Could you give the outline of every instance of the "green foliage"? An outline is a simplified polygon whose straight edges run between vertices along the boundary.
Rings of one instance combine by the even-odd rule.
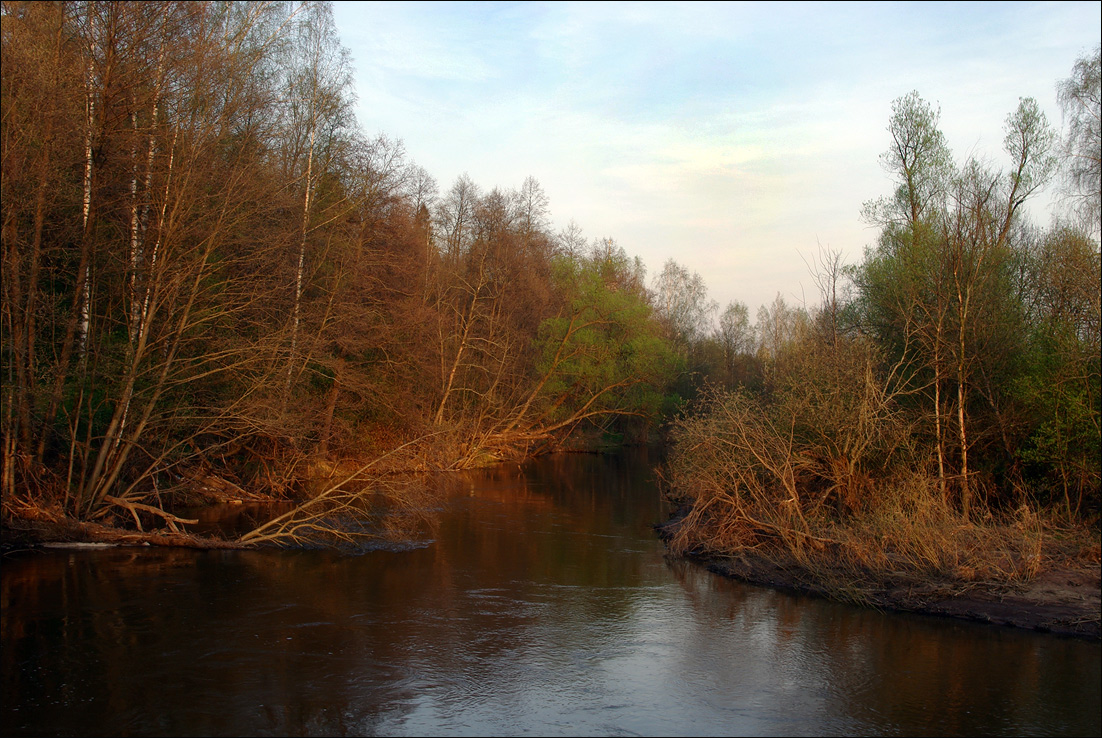
[[[1062,503],[1070,515],[1078,516],[1089,502],[1097,505],[1100,476],[1100,455],[1102,451],[1098,424],[1097,387],[1092,390],[1078,382],[1065,384],[1045,381],[1045,377],[1031,377],[1022,386],[1022,398],[1035,419],[1033,430],[1020,451],[1020,459],[1033,466],[1037,475],[1036,490],[1045,501]],[[1096,399],[1092,408],[1091,394]]]
[[[1073,516],[1098,505],[1102,481],[1102,422],[1102,377],[1099,346],[1099,254],[1095,245],[1079,231],[1059,226],[1044,235],[1027,264],[1029,330],[1027,348],[1023,353],[1026,368],[1013,387],[1015,398],[1022,408],[1027,426],[1019,453],[1039,498],[1059,503]]]
[[[641,291],[633,289],[629,262],[621,252],[588,258],[557,257],[553,265],[553,282],[565,297],[565,306],[559,315],[542,321],[535,344],[537,374],[548,378],[540,395],[547,420],[559,421],[581,413],[628,414],[653,419],[659,416],[666,402],[665,389],[683,368],[683,363],[661,332]]]
[[[781,299],[759,311],[756,328],[762,385],[719,397],[677,426],[673,438],[685,465],[694,469],[682,485],[700,491],[697,504],[707,508],[714,493],[721,506],[699,514],[720,529],[745,531],[747,546],[778,530],[802,530],[806,520],[830,511],[832,499],[852,512],[878,509],[905,474],[915,475],[908,489],[950,515],[969,520],[976,505],[1013,510],[1037,500],[1062,506],[1072,518],[1096,507],[1100,497],[1100,289],[1099,245],[1087,232],[1060,224],[1042,234],[1025,220],[1021,204],[1054,177],[1056,138],[1034,100],[1026,99],[1006,118],[1005,150],[1012,164],[1000,172],[974,157],[957,165],[939,128],[938,111],[912,92],[893,103],[889,146],[881,160],[895,184],[892,196],[865,205],[864,218],[881,229],[876,243],[854,269],[833,271],[822,309],[809,316],[790,310]],[[835,299],[839,274],[852,277],[856,298],[844,305]],[[740,315],[733,309],[721,322],[720,338],[728,348]],[[786,519],[771,518],[771,507],[789,505]]]

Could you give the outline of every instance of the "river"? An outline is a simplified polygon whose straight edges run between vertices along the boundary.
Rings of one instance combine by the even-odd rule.
[[[9,551],[2,564],[2,735],[707,735],[1099,735],[1102,730],[1102,651],[1098,643],[915,615],[886,614],[728,581],[685,561],[667,558],[651,526],[667,515],[655,485],[652,456],[641,452],[618,455],[561,455],[451,478],[432,500],[431,525],[411,546],[350,553],[319,550],[200,551],[150,548]]]

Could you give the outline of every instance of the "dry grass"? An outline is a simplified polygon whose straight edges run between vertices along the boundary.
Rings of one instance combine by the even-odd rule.
[[[785,423],[786,415],[743,395],[720,396],[706,411],[679,424],[676,445],[663,476],[670,496],[681,504],[685,515],[669,532],[668,546],[676,553],[752,557],[784,569],[803,584],[839,599],[867,602],[875,590],[899,584],[937,582],[953,588],[982,583],[1008,585],[1032,580],[1044,565],[1050,528],[1042,516],[1025,504],[1010,512],[999,513],[981,508],[965,518],[933,476],[910,470],[908,463],[876,464],[884,454],[838,463],[837,452],[813,436],[800,434],[795,420]],[[878,421],[865,423],[864,434],[876,434]],[[892,426],[890,437],[893,443],[904,437]],[[879,412],[877,417],[891,421],[891,413]]]
[[[939,583],[960,588],[975,583],[1011,585],[1032,580],[1045,564],[1049,538],[1043,518],[1025,505],[1010,515],[982,514],[968,521],[936,494],[936,481],[916,477],[874,490],[878,501],[866,505],[860,513],[832,515],[823,511],[799,516],[784,500],[757,504],[737,503],[733,497],[713,487],[707,495],[698,487],[690,509],[668,542],[673,552],[754,557],[789,571],[797,580],[838,599],[860,602],[869,600],[872,593],[886,587],[910,583]]]

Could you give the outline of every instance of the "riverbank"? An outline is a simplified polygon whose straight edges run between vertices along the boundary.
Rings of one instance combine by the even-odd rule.
[[[92,522],[75,521],[71,519],[45,520],[12,519],[0,522],[0,548],[6,549],[42,546],[92,546],[96,545],[177,547],[200,549],[239,549],[249,547],[237,541],[163,530],[149,531],[128,530]]]
[[[763,554],[761,549],[732,553],[695,549],[680,554],[719,575],[751,583],[891,611],[926,614],[1102,641],[1102,574],[1097,531],[1086,536],[1081,530],[1077,535],[1049,537],[1034,576],[991,582],[981,576],[938,579],[923,575],[884,574],[826,565],[819,560],[814,571],[796,561]],[[140,531],[46,515],[37,519],[9,518],[0,522],[0,544],[5,549],[43,545],[84,545],[157,546],[208,549],[250,548],[250,543],[168,530]],[[684,519],[685,509],[655,529],[668,544]]]
[[[786,566],[760,557],[688,554],[684,557],[721,576],[791,592],[853,602],[883,610],[939,616],[1102,641],[1102,566],[1098,560],[1085,560],[1082,556],[1064,555],[1049,560],[1032,580],[1010,584],[980,581],[887,581],[840,584],[842,573],[829,584],[830,576],[819,571],[815,577],[793,565]],[[128,546],[163,546],[205,549],[246,548],[240,542],[161,531],[140,533],[95,524],[66,521],[23,521],[13,526],[9,520],[0,533],[3,548],[45,545],[77,545],[93,543]],[[668,526],[658,526],[659,536],[669,538]]]
[[[1034,578],[1024,582],[1004,583],[977,581],[967,582],[944,580],[903,580],[841,584],[840,580],[824,583],[824,572],[817,572],[815,577],[800,569],[747,555],[689,555],[684,556],[717,574],[753,584],[838,600],[846,600],[885,611],[905,612],[952,618],[1102,641],[1102,567],[1096,558],[1093,562],[1064,556],[1046,563]]]
[[[1102,636],[1099,526],[1085,507],[1073,516],[1066,510],[1040,506],[1027,491],[1017,490],[1020,504],[995,506],[973,498],[967,512],[953,495],[942,492],[938,477],[903,468],[877,475],[845,473],[834,484],[813,469],[815,454],[789,449],[776,458],[769,456],[774,446],[761,437],[748,455],[727,448],[741,431],[698,427],[690,436],[696,445],[677,444],[664,472],[665,496],[678,510],[659,530],[671,553],[698,560],[716,572],[737,579],[878,609],[943,616],[1099,640]]]

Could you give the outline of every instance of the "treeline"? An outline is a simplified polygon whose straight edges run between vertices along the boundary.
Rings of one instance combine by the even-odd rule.
[[[823,249],[812,267],[822,300],[816,309],[790,308],[781,298],[760,313],[756,331],[747,332],[747,310],[737,304],[725,315],[721,335],[729,382],[677,423],[668,478],[672,494],[683,502],[688,516],[674,528],[673,545],[681,551],[756,552],[802,571],[841,596],[867,573],[929,572],[963,578],[1014,578],[1035,572],[1043,557],[1038,509],[1065,522],[1097,522],[1100,499],[1102,390],[1100,375],[1100,219],[1099,52],[1092,53],[1058,86],[1069,133],[1062,140],[1030,98],[1006,118],[1004,146],[1009,165],[1001,169],[978,155],[956,161],[939,127],[939,111],[914,92],[895,101],[888,127],[892,143],[881,159],[895,186],[892,196],[865,204],[864,218],[880,230],[860,264],[845,266],[837,252]],[[1028,221],[1022,206],[1046,185],[1062,185],[1066,215],[1045,230]]]
[[[882,235],[857,266],[824,249],[812,265],[822,304],[813,310],[778,299],[755,314],[737,301],[720,312],[700,278],[672,260],[648,283],[645,266],[609,239],[586,240],[577,225],[553,232],[548,199],[533,177],[514,189],[483,189],[464,175],[445,190],[393,138],[365,136],[352,115],[352,74],[327,3],[196,2],[3,2],[2,7],[2,311],[0,315],[1,489],[5,516],[52,512],[82,519],[160,515],[175,491],[298,494],[346,460],[425,469],[458,468],[561,446],[642,441],[675,416],[672,486],[692,501],[701,532],[694,540],[815,537],[809,518],[832,522],[914,488],[956,517],[1033,502],[1060,505],[1072,518],[1092,512],[1099,503],[1098,59],[1084,59],[1060,89],[1070,125],[1060,141],[1030,100],[1007,119],[1008,171],[978,159],[954,162],[930,105],[914,94],[896,101],[884,163],[898,187],[894,196],[864,209]],[[1067,177],[1077,217],[1043,231],[1025,220],[1021,204],[1061,173]]]
[[[233,488],[239,493],[296,493],[331,460],[374,458],[401,448],[406,467],[455,468],[560,443],[572,433],[592,442],[646,438],[685,364],[646,285],[644,267],[609,239],[586,242],[577,226],[553,234],[546,195],[531,177],[515,190],[483,190],[464,175],[444,192],[393,138],[364,136],[352,115],[351,69],[326,3],[188,2],[4,2],[2,8],[3,296],[0,392],[3,402],[2,486],[5,516],[55,511],[79,519],[157,515],[174,491]]]

